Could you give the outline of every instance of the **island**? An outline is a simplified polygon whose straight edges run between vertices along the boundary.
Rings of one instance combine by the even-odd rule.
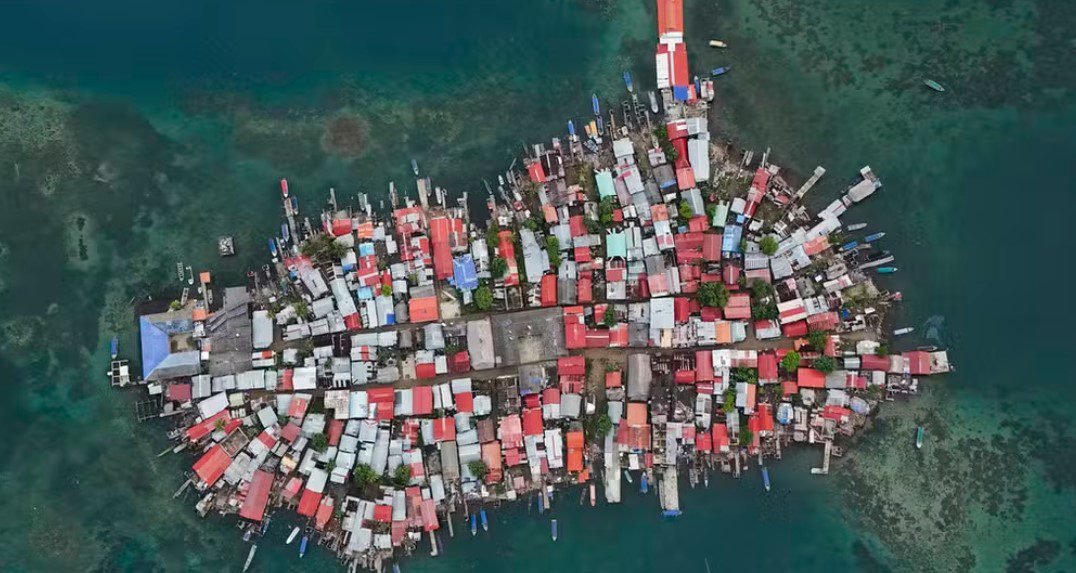
[[[721,67],[708,78],[689,77],[681,0],[658,0],[657,89],[642,96],[625,73],[626,96],[607,110],[595,94],[592,119],[568,122],[566,136],[535,145],[503,172],[485,181],[485,202],[436,186],[414,161],[415,186],[389,184],[389,207],[362,194],[342,200],[330,189],[324,211],[301,214],[296,190],[279,181],[284,223],[268,243],[270,262],[248,273],[247,284],[217,285],[211,272],[176,264],[183,293],[169,303],[149,302],[139,315],[140,375],[113,345],[110,378],[113,386],[145,389],[136,415],[170,422],[173,445],[161,453],[192,455],[192,466],[175,497],[195,492],[197,512],[235,517],[251,546],[246,566],[255,558],[258,541],[294,544],[300,556],[320,546],[351,567],[383,570],[422,546],[439,555],[447,538],[490,527],[486,512],[505,502],[526,503],[539,515],[556,503],[619,504],[626,486],[655,496],[655,518],[681,515],[678,487],[709,482],[711,473],[739,477],[753,465],[760,468],[760,493],[771,489],[767,463],[791,446],[812,444],[822,451],[816,474],[825,474],[847,439],[883,404],[917,392],[921,378],[952,370],[945,350],[929,347],[893,353],[889,339],[912,330],[889,325],[888,310],[903,297],[876,283],[876,276],[896,271],[892,254],[878,246],[886,233],[842,221],[845,212],[881,189],[881,180],[866,166],[842,196],[814,214],[801,201],[826,172],[821,167],[796,187],[769,158],[711,139],[708,113]],[[222,256],[234,254],[236,243],[230,236],[218,241]],[[269,533],[271,515],[290,523]],[[551,519],[549,544],[557,540],[557,521]]]

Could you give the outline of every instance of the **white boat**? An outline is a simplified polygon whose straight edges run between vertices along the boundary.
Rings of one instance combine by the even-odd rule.
[[[251,561],[254,561],[254,554],[256,554],[258,550],[257,544],[251,546],[251,553],[246,554],[246,561],[243,565],[243,573],[246,573],[246,570],[251,568]]]
[[[289,535],[286,540],[286,544],[292,543],[301,531],[301,527],[294,527]]]
[[[651,90],[648,94],[651,110],[655,114],[659,112],[658,100],[657,100],[655,92]]]
[[[855,231],[860,230],[867,227],[867,223],[854,223],[856,224],[851,224],[847,226],[847,230],[850,231]]]
[[[709,41],[709,46],[715,48],[727,48],[727,44],[723,41],[713,39]]]
[[[914,331],[914,327],[905,327],[894,330],[893,333],[895,336],[899,336],[903,335],[908,334]]]

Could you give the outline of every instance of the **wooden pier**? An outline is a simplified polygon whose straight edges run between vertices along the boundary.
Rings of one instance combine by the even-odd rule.
[[[827,171],[822,166],[818,166],[814,171],[813,175],[796,191],[795,198],[797,200],[801,199],[821,178]]]

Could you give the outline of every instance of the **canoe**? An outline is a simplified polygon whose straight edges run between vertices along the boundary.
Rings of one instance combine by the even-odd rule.
[[[557,520],[552,518],[551,523],[551,536],[553,541],[556,541],[558,537],[558,533]]]
[[[731,70],[731,66],[725,66],[723,67],[719,67],[712,70],[712,76],[719,76],[724,74]]]
[[[727,44],[723,41],[713,39],[709,41],[709,45],[710,47],[719,48],[727,48]]]
[[[917,429],[916,440],[916,448],[921,449],[923,444],[924,430],[923,426],[919,426]]]
[[[895,273],[900,269],[897,267],[878,267],[876,271],[880,274],[890,274]]]
[[[847,230],[850,231],[855,231],[860,230],[866,227],[868,225],[865,223],[854,223],[856,224],[851,224],[847,226]]]
[[[945,88],[937,82],[931,79],[925,79],[924,84],[931,89],[938,92],[946,92]]]
[[[872,242],[880,239],[886,236],[886,232],[878,232],[867,235],[864,239],[865,242]]]
[[[771,490],[770,478],[769,477],[768,468],[764,467],[763,466],[762,471],[763,482],[765,489],[767,492]]]

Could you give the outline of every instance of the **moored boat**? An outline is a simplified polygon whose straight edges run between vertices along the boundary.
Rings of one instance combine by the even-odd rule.
[[[898,336],[908,334],[914,331],[914,327],[904,327],[893,330],[893,335]]]
[[[855,231],[860,230],[864,228],[866,228],[867,224],[865,223],[854,223],[856,224],[851,224],[847,226],[847,230],[850,231]]]
[[[624,71],[624,79],[626,87],[629,92],[633,92],[634,88],[632,78],[630,71]]]
[[[287,223],[281,223],[281,237],[285,243],[290,240],[290,228]]]
[[[304,533],[300,543],[299,554],[300,559],[305,556],[307,550],[307,546],[309,541],[309,533]]]
[[[600,108],[599,101],[596,94],[592,94],[592,103],[593,111],[595,115],[600,115]]]
[[[872,242],[880,239],[886,236],[886,232],[878,232],[876,233],[870,234],[864,237],[864,242]]]
[[[868,253],[866,257],[868,261],[877,261],[887,257],[892,256],[891,252],[886,250],[880,250],[874,252]]]
[[[644,472],[641,477],[640,492],[644,494],[648,493],[649,485],[647,476],[645,472]]]
[[[575,128],[574,124],[572,120],[568,120],[567,125],[570,136],[574,137],[575,135]]]
[[[654,91],[649,91],[648,94],[650,103],[651,111],[654,113],[658,113],[659,109],[658,102]]]
[[[771,491],[771,486],[770,479],[767,467],[762,467],[762,474],[764,487],[767,492]]]
[[[923,444],[924,436],[924,426],[918,426],[916,436],[916,440],[915,444],[917,449],[921,449]]]
[[[481,523],[483,531],[488,532],[489,528],[486,512],[484,508],[480,508],[480,515]]]
[[[118,337],[113,336],[111,340],[110,345],[111,358],[113,359],[117,358],[118,354]]]
[[[411,165],[415,176],[419,176],[419,170],[417,162],[415,159],[411,159]]]
[[[719,67],[712,70],[712,76],[718,76],[723,75],[731,70],[731,66],[722,66],[724,67]]]
[[[596,487],[593,482],[589,484],[590,504],[592,507],[596,506]]]
[[[879,274],[891,274],[896,273],[899,269],[898,267],[885,266],[876,268]]]
[[[709,41],[709,46],[715,48],[727,48],[726,42],[714,39]]]
[[[551,519],[551,536],[553,541],[557,541],[558,537],[558,528],[556,519]]]
[[[301,527],[294,527],[289,535],[286,540],[286,544],[291,544],[301,531]]]
[[[841,252],[846,252],[856,248],[860,244],[856,241],[851,241],[846,243],[840,247]]]
[[[940,92],[946,92],[945,88],[939,83],[934,80],[930,79],[925,79],[924,82],[925,85],[935,91]]]
[[[268,240],[268,247],[274,261],[278,258],[278,250],[276,242],[274,238],[270,237]]]
[[[628,483],[634,483],[631,475],[629,471],[627,470],[623,470],[623,474]]]
[[[246,572],[249,568],[252,562],[258,547],[256,543],[251,548],[249,552],[242,571]]]
[[[289,189],[287,180],[283,177],[280,181],[280,185],[281,193],[283,198],[289,198]]]
[[[471,514],[469,519],[470,531],[473,536],[477,534],[477,514]]]

